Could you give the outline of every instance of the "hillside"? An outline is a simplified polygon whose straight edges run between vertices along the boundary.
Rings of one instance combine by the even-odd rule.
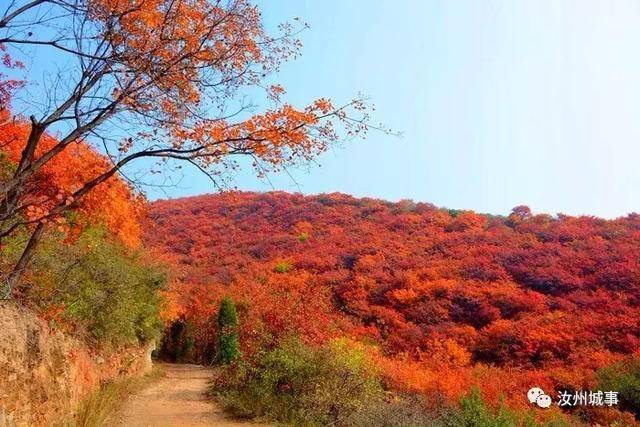
[[[247,193],[200,196],[152,203],[151,212],[153,224],[147,231],[147,243],[169,254],[182,273],[172,298],[184,318],[196,331],[195,358],[205,359],[210,352],[212,320],[221,296],[230,295],[240,302],[242,350],[248,355],[280,337],[296,333],[312,344],[345,335],[362,342],[376,343],[387,384],[396,389],[425,393],[436,392],[448,398],[458,397],[475,384],[482,384],[483,395],[492,401],[504,394],[514,406],[526,406],[525,393],[533,385],[556,390],[594,389],[596,370],[636,353],[640,348],[640,311],[636,309],[640,295],[640,216],[634,214],[615,220],[583,217],[532,215],[527,207],[516,207],[507,218],[437,208],[433,205],[406,201],[395,203],[336,194],[309,196],[276,192],[264,194]]]

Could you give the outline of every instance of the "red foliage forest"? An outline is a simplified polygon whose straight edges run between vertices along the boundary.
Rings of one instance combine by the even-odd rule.
[[[436,393],[452,399],[479,383],[484,396],[495,402],[502,394],[510,404],[523,407],[526,390],[533,385],[558,391],[594,388],[594,370],[640,351],[640,216],[635,214],[613,220],[586,217],[533,215],[526,206],[515,207],[509,216],[496,216],[438,208],[430,204],[405,201],[394,203],[339,194],[307,196],[277,192],[263,194],[233,193],[154,202],[151,207],[152,225],[147,232],[148,244],[171,254],[181,275],[171,297],[179,313],[195,327],[198,352],[206,353],[214,332],[216,306],[224,295],[230,295],[239,303],[243,352],[248,355],[288,334],[298,334],[311,343],[346,335],[354,339],[376,344],[375,355],[389,385],[399,390]]]
[[[109,169],[111,161],[105,156],[100,154],[92,147],[84,141],[77,141],[47,164],[27,182],[24,191],[24,198],[20,210],[24,211],[24,225],[32,226],[40,221],[56,223],[61,231],[75,233],[79,231],[87,222],[104,225],[128,246],[134,248],[140,246],[140,220],[143,216],[146,201],[129,186],[123,179],[112,177],[80,201],[73,200],[72,194],[90,178]],[[0,164],[8,170],[2,173],[13,173],[27,142],[30,129],[27,121],[11,118],[8,110],[0,110]],[[51,210],[63,201],[71,210],[81,214],[74,217],[74,224],[70,224],[65,215],[50,215]],[[59,142],[56,136],[44,133],[36,155],[41,155]]]

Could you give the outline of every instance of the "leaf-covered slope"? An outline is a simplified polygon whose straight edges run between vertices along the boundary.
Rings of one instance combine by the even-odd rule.
[[[290,282],[285,292],[302,292],[290,307],[279,298],[262,295],[262,315],[278,311],[282,322],[313,322],[313,318],[328,319],[310,329],[320,336],[334,326],[345,333],[364,334],[380,342],[387,354],[407,353],[417,358],[441,342],[449,343],[449,351],[468,354],[472,362],[484,362],[504,366],[541,367],[573,362],[595,364],[602,360],[637,351],[640,347],[640,311],[636,309],[640,295],[640,216],[632,215],[612,221],[588,217],[532,215],[526,207],[518,207],[506,218],[436,208],[432,205],[407,201],[393,203],[338,194],[309,196],[277,192],[264,194],[248,193],[201,196],[153,203],[151,215],[154,224],[146,238],[154,245],[174,254],[178,262],[184,266],[184,285],[196,286],[201,294],[241,288],[252,289],[244,294],[260,298],[257,288]],[[263,319],[264,327],[273,335],[274,325]],[[286,311],[304,310],[304,317]],[[196,317],[196,308],[189,310]]]

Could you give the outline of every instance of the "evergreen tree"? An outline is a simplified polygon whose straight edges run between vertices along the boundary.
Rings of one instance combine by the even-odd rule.
[[[225,297],[221,302],[218,316],[217,327],[217,352],[216,361],[220,364],[228,364],[240,357],[238,330],[238,320],[236,308],[234,301],[230,297]]]

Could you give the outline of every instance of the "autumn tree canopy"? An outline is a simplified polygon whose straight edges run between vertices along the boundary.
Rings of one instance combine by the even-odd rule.
[[[112,165],[107,157],[98,153],[85,143],[77,143],[72,145],[50,161],[29,180],[23,196],[22,220],[14,223],[11,229],[4,231],[9,233],[25,225],[41,222],[54,224],[59,231],[71,236],[76,234],[89,222],[103,225],[129,247],[137,247],[140,242],[141,227],[140,222],[144,212],[145,200],[129,185],[124,180],[114,176],[81,199],[76,202],[66,196],[88,179],[109,169]],[[0,145],[2,149],[4,165],[11,173],[11,168],[19,162],[30,127],[26,123],[7,121],[0,123]],[[58,216],[50,219],[44,218],[47,212],[66,198],[67,203],[74,202],[73,211],[78,214],[70,221],[64,216]],[[36,153],[37,155],[51,148],[58,140],[48,135],[44,135]]]
[[[265,30],[258,7],[248,0],[12,0],[0,12],[0,46],[5,70],[0,76],[0,101],[6,118],[27,127],[14,172],[0,183],[0,236],[10,236],[17,224],[32,226],[31,239],[7,280],[10,284],[17,279],[29,260],[31,252],[49,222],[75,206],[96,187],[134,160],[151,157],[164,166],[169,159],[186,162],[206,173],[216,185],[223,185],[225,174],[238,167],[237,158],[246,155],[260,175],[315,157],[341,138],[362,134],[370,127],[367,107],[361,97],[337,106],[327,99],[318,99],[298,108],[283,101],[285,90],[281,85],[270,84],[269,76],[285,61],[299,54],[301,45],[295,34],[306,27],[303,23],[282,24],[273,36]],[[29,184],[46,165],[81,142],[96,146],[107,155],[110,166],[93,174],[41,206],[33,206],[33,198],[28,194]],[[243,100],[242,95],[259,91],[265,94],[270,107],[256,113],[257,106]],[[34,97],[28,89],[35,76],[35,69],[46,76],[39,88],[41,95]],[[37,208],[40,215],[24,219],[23,212]],[[13,115],[7,116],[10,95],[14,100]],[[34,63],[23,69],[20,61],[31,59]],[[55,144],[42,144],[55,137]]]

